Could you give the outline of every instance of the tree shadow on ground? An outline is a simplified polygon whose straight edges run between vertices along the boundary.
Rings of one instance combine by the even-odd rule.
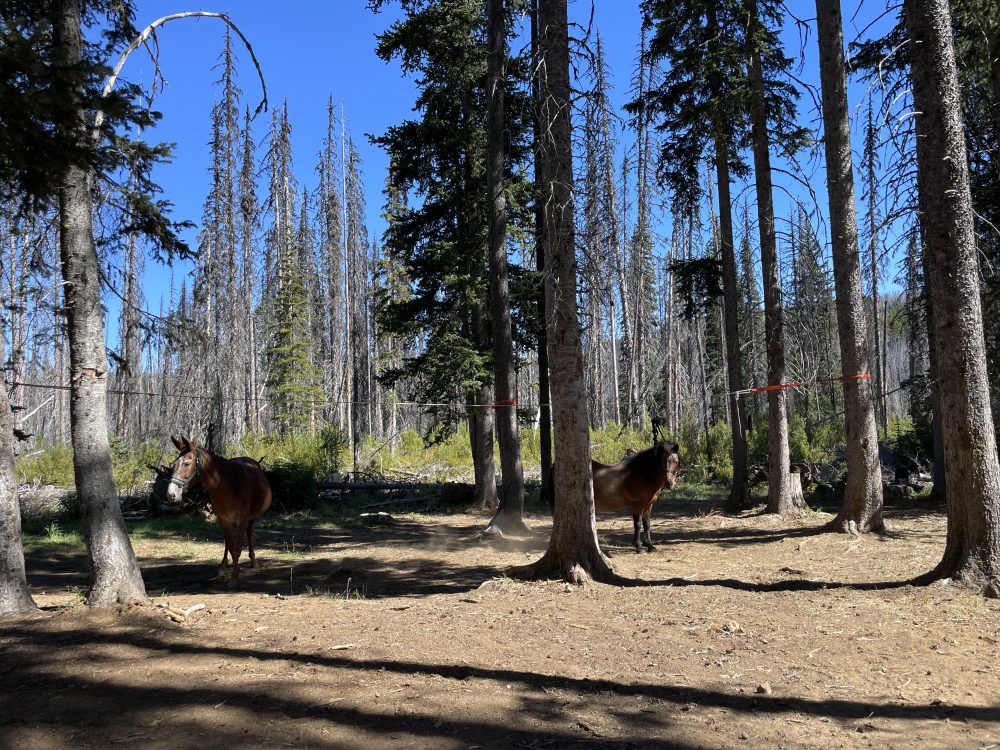
[[[723,709],[734,714],[845,720],[883,719],[913,721],[1000,722],[1000,707],[953,704],[910,705],[901,703],[734,693],[696,687],[582,678],[464,664],[442,664],[396,659],[364,659],[345,654],[312,653],[202,644],[189,633],[135,627],[106,630],[80,627],[49,632],[44,624],[21,622],[0,625],[0,633],[7,642],[3,657],[6,693],[19,699],[0,699],[0,746],[16,746],[19,728],[27,725],[71,732],[76,740],[116,742],[143,740],[143,728],[150,727],[149,736],[158,731],[151,711],[182,710],[186,728],[173,721],[169,735],[181,729],[198,734],[201,745],[233,745],[233,714],[245,723],[239,742],[289,743],[282,722],[298,727],[300,743],[316,744],[308,732],[325,726],[352,733],[353,738],[399,739],[398,733],[411,733],[425,742],[448,738],[496,747],[558,743],[559,747],[593,746],[594,737],[583,739],[569,731],[541,727],[528,730],[516,727],[533,721],[545,725],[574,726],[582,700],[586,708],[607,713],[619,697],[639,698],[674,705],[642,718],[650,735],[669,737],[676,710],[688,704]],[[337,706],[335,700],[312,702],[297,696],[292,677],[272,682],[263,694],[258,687],[241,687],[234,681],[215,687],[157,682],[126,685],[112,679],[46,671],[49,664],[62,664],[68,652],[85,663],[101,656],[89,648],[102,649],[114,643],[139,651],[129,658],[153,660],[169,656],[215,658],[227,663],[285,663],[316,669],[311,680],[335,686],[367,674],[390,672],[402,678],[419,677],[452,680],[479,692],[514,688],[521,704],[512,712],[515,726],[478,717],[423,715],[396,710]],[[651,740],[602,737],[602,746],[648,748],[688,747],[668,739]],[[215,709],[211,723],[194,717],[206,709]],[[174,740],[164,736],[162,746]],[[345,746],[342,737],[333,745]]]
[[[659,547],[666,547],[692,543],[704,543],[713,544],[726,548],[733,548],[751,544],[758,544],[779,542],[787,538],[806,537],[822,533],[822,528],[812,527],[791,527],[775,529],[763,529],[733,526],[710,529],[680,530],[672,529],[665,520],[658,523],[654,518],[651,531],[654,535],[654,544]],[[613,546],[634,550],[631,544],[632,532],[611,530],[601,532],[613,542]]]
[[[449,564],[446,559],[421,557],[395,563],[363,555],[344,555],[336,558],[326,557],[300,560],[258,559],[258,567],[252,569],[243,565],[236,588],[230,589],[228,574],[221,576],[217,565],[186,561],[168,557],[142,560],[142,569],[148,592],[189,593],[223,593],[234,590],[243,593],[290,596],[303,594],[344,598],[378,599],[388,597],[415,597],[466,592],[475,589],[498,573],[497,567],[488,565],[470,566]]]
[[[307,594],[346,598],[416,597],[473,591],[487,580],[503,572],[502,564],[468,566],[449,563],[447,552],[482,543],[485,549],[508,551],[543,551],[548,543],[548,527],[535,525],[536,533],[529,537],[485,544],[477,539],[483,525],[464,516],[446,522],[426,523],[410,520],[372,527],[363,526],[341,527],[302,524],[262,530],[257,534],[258,568],[249,569],[244,551],[237,592],[287,596]],[[219,576],[217,562],[208,563],[189,554],[140,558],[140,563],[148,592],[154,596],[182,593],[221,593],[229,591],[228,576]],[[672,531],[667,519],[654,524],[657,545],[662,548],[688,543],[706,543],[731,548],[811,536],[825,532],[823,526],[762,529],[740,525],[736,518],[724,527]],[[674,578],[647,580],[622,577],[612,583],[623,586],[715,586],[751,592],[810,591],[837,588],[876,590],[908,586],[912,580],[858,583],[793,579],[764,582],[749,582],[731,578],[699,579]],[[29,582],[33,591],[85,589],[89,582],[85,552],[74,548],[49,546],[30,551],[27,558]],[[602,544],[618,558],[634,555],[630,531],[601,530]],[[414,552],[389,561],[364,553],[373,546],[399,547]],[[223,546],[220,537],[216,550],[220,560]],[[532,523],[543,519],[529,514]],[[196,541],[212,542],[211,536]]]

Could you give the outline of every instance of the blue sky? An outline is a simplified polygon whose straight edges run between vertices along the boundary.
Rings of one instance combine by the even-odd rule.
[[[366,134],[379,134],[411,115],[415,90],[411,80],[404,78],[395,62],[385,63],[375,55],[376,35],[385,30],[398,15],[392,1],[377,15],[368,9],[366,0],[334,0],[280,4],[259,0],[196,5],[198,9],[227,13],[249,39],[263,67],[272,109],[288,99],[293,132],[296,172],[302,182],[315,183],[313,169],[325,129],[327,96],[343,104],[349,126],[363,158],[372,228],[381,228],[379,214],[387,160],[382,150],[367,143]],[[199,219],[208,165],[209,112],[217,93],[212,83],[218,76],[212,70],[222,46],[224,23],[214,19],[186,19],[172,22],[160,32],[160,67],[170,85],[156,97],[155,108],[163,113],[163,121],[147,137],[175,143],[174,162],[156,173],[167,198],[175,202],[177,218]],[[603,1],[595,8],[595,20],[605,38],[610,62],[618,82],[627,84],[638,39],[639,14],[636,2]],[[143,26],[161,16],[186,9],[175,0],[139,0],[137,26]],[[254,106],[260,99],[260,87],[248,55],[241,53],[240,83],[247,101]],[[137,82],[151,82],[154,68],[148,57],[137,50],[122,74]],[[582,25],[589,22],[590,2],[572,2],[570,6]],[[265,134],[270,114],[259,117],[260,135]]]
[[[370,231],[377,239],[384,228],[380,213],[387,160],[382,150],[369,144],[365,134],[379,134],[410,115],[415,92],[412,81],[403,77],[396,63],[386,63],[375,56],[375,36],[389,26],[398,12],[391,1],[379,15],[368,10],[366,0],[336,0],[278,3],[269,0],[245,0],[185,5],[175,0],[139,0],[137,24],[140,28],[159,17],[184,10],[209,10],[227,13],[249,39],[262,65],[272,109],[287,99],[292,123],[295,171],[301,184],[315,186],[314,167],[326,124],[326,103],[329,95],[343,105],[350,130],[362,157]],[[164,114],[160,126],[146,135],[150,140],[176,143],[173,162],[159,167],[155,177],[174,206],[174,218],[199,222],[208,185],[209,112],[217,95],[215,66],[222,44],[225,24],[215,19],[186,19],[173,22],[159,31],[159,65],[169,85],[156,96],[154,107]],[[614,104],[623,105],[635,61],[640,19],[636,0],[580,0],[570,0],[571,18],[581,24],[574,36],[582,36],[593,12],[594,27],[601,32],[612,74]],[[251,108],[260,100],[260,87],[248,55],[242,50],[239,83]],[[168,285],[171,271],[150,263],[147,270],[147,304],[155,310],[161,293]],[[845,3],[846,35],[850,40],[866,21],[886,9],[869,1],[855,17],[854,3]],[[122,73],[128,80],[150,84],[154,67],[147,54],[136,52]],[[804,48],[806,56],[800,78],[817,86],[815,36],[810,36]],[[825,214],[825,190],[822,162],[814,163],[809,181]],[[808,95],[802,98],[800,120],[815,128],[818,116]],[[787,217],[791,203],[784,189],[774,193],[778,218]],[[789,55],[799,53],[799,33],[790,22],[785,33]],[[789,6],[806,17],[813,16],[813,3],[798,0]],[[262,141],[271,120],[268,112],[257,123],[257,138]],[[851,86],[852,108],[858,107],[865,90]],[[183,264],[174,269],[176,288],[189,267]],[[751,200],[753,191],[737,185],[734,194]],[[802,188],[788,184],[788,192],[803,194]]]

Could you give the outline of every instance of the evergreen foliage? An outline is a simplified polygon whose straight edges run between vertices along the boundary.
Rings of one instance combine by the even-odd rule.
[[[486,304],[486,248],[485,119],[486,33],[482,4],[473,0],[447,0],[443,2],[402,2],[405,17],[380,36],[377,52],[384,60],[399,59],[405,73],[416,76],[420,90],[414,107],[419,117],[392,127],[376,140],[389,154],[392,201],[383,249],[411,283],[406,295],[386,296],[376,315],[381,332],[411,340],[419,338],[423,345],[383,372],[382,382],[395,383],[404,378],[413,383],[414,394],[422,400],[434,402],[462,399],[490,381],[491,340],[475,319],[474,308]],[[526,106],[525,93],[514,90],[505,98],[510,142],[508,148],[508,205],[525,193],[513,168],[525,160]],[[524,62],[513,58],[508,64],[509,78],[516,80],[523,75]],[[510,214],[515,219],[524,212],[516,208]]]

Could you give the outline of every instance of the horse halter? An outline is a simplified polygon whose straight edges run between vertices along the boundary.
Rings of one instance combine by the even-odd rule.
[[[664,452],[663,458],[661,460],[661,465],[664,476],[668,484],[672,487],[678,477],[680,470],[680,460],[677,452],[667,448],[666,444],[662,444]],[[677,456],[676,461],[672,461],[671,456]]]
[[[170,477],[169,484],[177,484],[183,492],[201,473],[203,466],[202,452],[200,448],[195,448],[195,470],[191,475],[184,479],[180,479],[173,475]]]

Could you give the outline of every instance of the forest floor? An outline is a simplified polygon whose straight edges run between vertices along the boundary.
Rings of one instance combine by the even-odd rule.
[[[93,611],[79,603],[87,562],[79,545],[31,544],[28,551],[29,580],[42,614],[0,621],[0,747],[25,749],[133,746],[148,748],[230,747],[431,748],[988,748],[1000,746],[1000,603],[948,586],[912,587],[905,580],[932,567],[942,554],[946,521],[940,509],[917,501],[896,501],[887,511],[888,534],[858,538],[815,532],[830,516],[816,512],[791,520],[751,513],[729,518],[718,514],[719,496],[667,494],[653,510],[655,553],[636,554],[630,547],[631,520],[617,515],[599,518],[599,534],[619,573],[637,581],[635,586],[590,585],[575,589],[557,581],[519,582],[502,576],[505,567],[536,560],[547,543],[550,521],[545,515],[528,516],[535,537],[517,542],[483,543],[476,538],[488,519],[463,513],[403,514],[378,526],[295,517],[270,520],[259,532],[257,569],[244,568],[239,589],[229,590],[216,573],[223,545],[216,527],[135,537],[149,595],[178,609],[207,605],[178,625],[153,606]]]

